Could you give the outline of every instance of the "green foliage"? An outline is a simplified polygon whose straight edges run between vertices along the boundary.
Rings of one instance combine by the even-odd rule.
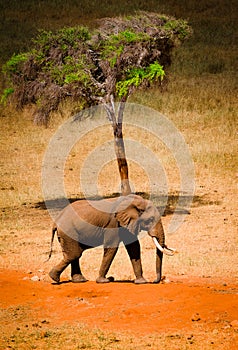
[[[127,96],[131,88],[137,88],[143,84],[144,82],[151,83],[155,82],[159,80],[162,81],[165,75],[164,69],[163,68],[158,62],[154,62],[147,67],[145,68],[134,68],[130,70],[128,70],[126,77],[126,79],[117,82],[116,87],[117,95],[118,93],[119,98],[122,98],[123,96]]]
[[[75,82],[80,81],[81,75],[79,73],[75,73],[74,72],[67,74],[65,77],[64,81],[67,85],[68,84]]]
[[[86,84],[89,80],[89,74],[87,73],[87,69],[89,70],[91,66],[87,61],[83,54],[79,58],[75,58],[68,56],[65,57],[59,65],[55,65],[53,60],[48,62],[47,59],[44,63],[42,70],[45,74],[47,74],[51,81],[56,83],[60,86],[64,86],[66,84],[70,84],[76,82],[80,82]],[[41,64],[43,65],[43,60]]]
[[[119,34],[114,34],[110,37],[108,41],[112,43],[125,43],[123,44],[137,42],[144,40],[148,40],[149,38],[149,36],[145,33],[141,32],[137,33],[132,31],[132,30],[127,29],[127,30],[117,33]]]
[[[108,59],[109,62],[111,67],[114,67],[116,63],[118,57],[120,56],[124,49],[124,45],[115,45],[107,43],[106,44],[104,47],[103,56],[104,59]]]
[[[87,40],[90,40],[91,35],[87,27],[78,27],[73,27],[65,28],[61,29],[54,33],[50,31],[41,30],[33,41],[35,46],[32,50],[31,53],[37,63],[42,65],[43,69],[45,70],[47,66],[52,68],[55,64],[55,58],[49,60],[49,56],[53,54],[50,52],[55,50],[53,49],[57,49],[57,53],[54,54],[62,57],[62,59],[69,57],[69,55],[80,49]]]
[[[157,81],[159,78],[162,81],[165,75],[165,73],[162,66],[157,62],[153,62],[155,63],[150,64],[148,68],[147,69],[147,75],[146,80],[147,78],[149,82]]]
[[[80,82],[84,84],[86,86],[90,79],[88,75],[82,70],[80,70],[76,72],[72,72],[66,75],[65,74],[64,83],[66,84],[70,84],[76,82]]]
[[[103,41],[102,48],[102,55],[104,58],[109,60],[111,67],[114,67],[116,63],[117,59],[122,53],[126,45],[141,42],[139,41],[149,40],[149,36],[145,33],[141,32],[137,33],[132,31],[132,30],[127,29],[123,31],[122,31],[117,34],[113,34],[108,37]]]
[[[4,90],[0,100],[0,104],[6,104],[8,98],[14,91],[14,89],[12,88],[8,88],[4,89]]]
[[[29,54],[27,53],[22,53],[20,54],[15,54],[4,64],[2,69],[5,74],[18,73],[21,68],[21,64],[28,60]]]
[[[176,34],[178,38],[178,39],[183,40],[191,35],[192,33],[191,27],[188,25],[187,21],[181,20],[180,19],[178,20],[173,19],[168,21],[164,24],[163,28],[172,35]]]
[[[77,26],[75,27],[69,27],[63,28],[54,33],[51,31],[40,30],[38,36],[33,41],[36,45],[36,46],[40,47],[44,49],[49,49],[52,45],[56,45],[60,47],[64,50],[68,48],[69,45],[73,47],[78,44],[77,43],[78,41],[83,42],[85,42],[91,38],[91,35],[87,27]]]

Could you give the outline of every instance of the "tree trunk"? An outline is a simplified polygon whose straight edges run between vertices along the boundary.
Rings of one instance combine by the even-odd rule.
[[[123,130],[122,132],[123,124],[123,116],[125,104],[123,99],[119,105],[118,112],[118,118],[116,117],[116,113],[115,109],[113,96],[111,96],[110,104],[103,104],[107,112],[109,120],[112,122],[113,131],[114,135],[114,146],[115,152],[117,159],[120,177],[121,179],[121,195],[127,195],[131,193],[131,189],[129,181],[129,175],[128,166],[126,158],[124,142],[123,137]]]
[[[127,195],[131,193],[131,190],[129,180],[129,175],[128,166],[126,158],[124,143],[122,129],[122,123],[120,124],[117,123],[115,127],[113,128],[114,134],[114,147],[117,159],[120,177],[121,179],[121,191],[122,195]]]

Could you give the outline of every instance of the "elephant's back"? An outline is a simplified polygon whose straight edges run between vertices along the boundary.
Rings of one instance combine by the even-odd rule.
[[[111,218],[112,214],[112,202],[106,201],[78,200],[68,205],[61,213],[58,218],[58,222],[66,221],[74,224],[78,226],[79,222],[83,222],[88,223],[94,225],[98,227],[103,227],[107,226],[108,222]],[[81,223],[80,227],[83,224]]]

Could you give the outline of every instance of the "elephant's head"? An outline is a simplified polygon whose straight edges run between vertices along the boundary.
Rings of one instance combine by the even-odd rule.
[[[158,210],[150,200],[146,200],[139,196],[131,194],[127,196],[120,198],[119,204],[116,209],[115,215],[120,225],[121,226],[127,228],[131,233],[136,235],[142,230],[147,231],[152,238],[155,245],[157,249],[156,260],[156,271],[157,275],[156,282],[159,282],[161,278],[161,274],[163,253],[170,255],[174,255],[175,249],[169,248],[165,245],[165,237],[160,214]]]

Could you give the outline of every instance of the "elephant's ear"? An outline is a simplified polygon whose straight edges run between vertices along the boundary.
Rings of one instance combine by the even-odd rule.
[[[142,198],[142,197],[134,195],[127,195],[129,196],[121,197],[122,199],[116,210],[115,215],[120,225],[121,226],[127,228],[131,233],[136,234],[138,233],[139,229],[139,218],[146,208],[147,204],[147,201]]]

